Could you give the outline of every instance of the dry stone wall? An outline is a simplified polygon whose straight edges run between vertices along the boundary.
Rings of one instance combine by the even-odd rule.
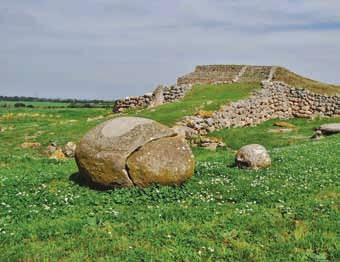
[[[177,125],[188,127],[192,129],[191,134],[195,134],[204,135],[217,129],[233,127],[239,127],[255,125],[259,124],[267,120],[277,118],[286,119],[294,117],[332,116],[340,117],[340,95],[330,96],[312,93],[303,89],[298,89],[287,85],[281,82],[276,82],[262,81],[263,88],[252,95],[250,98],[231,103],[223,107],[208,118],[197,116],[189,116],[180,121]]]
[[[183,98],[187,92],[191,90],[192,86],[191,84],[180,84],[182,85],[164,86],[158,86],[153,93],[148,93],[142,96],[128,97],[124,99],[120,99],[115,101],[113,112],[122,112],[128,109],[133,108],[137,108],[150,107],[157,106],[164,103],[171,103],[179,100]]]
[[[197,66],[194,72],[188,74],[182,77],[178,78],[177,83],[178,85],[185,84],[207,84],[228,83],[232,83],[244,66],[240,65],[207,65],[205,66]]]
[[[152,93],[151,93],[141,96],[131,97],[127,97],[124,99],[122,99],[116,100],[114,106],[113,111],[116,112],[122,112],[128,109],[133,108],[139,108],[146,107],[150,105],[152,100]]]
[[[244,82],[259,82],[263,80],[268,80],[272,71],[273,67],[269,66],[254,66],[232,65],[208,65],[204,66],[197,66],[194,72],[188,74],[182,77],[178,78],[177,84],[219,84],[223,83]]]
[[[116,100],[113,112],[121,112],[130,108],[138,108],[158,106],[163,103],[169,103],[177,101],[183,98],[188,91],[191,90],[192,86],[196,84],[224,84],[238,82],[258,82],[262,80],[268,80],[273,74],[273,67],[267,66],[254,66],[232,65],[204,65],[195,67],[195,71],[182,77],[178,78],[176,85],[170,86],[160,86],[152,93],[148,93],[142,96],[128,97],[124,99]]]

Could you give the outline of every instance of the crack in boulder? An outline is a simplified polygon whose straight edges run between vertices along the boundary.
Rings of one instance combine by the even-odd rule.
[[[141,145],[134,150],[126,156],[125,161],[125,170],[124,170],[128,178],[135,187],[136,185],[133,178],[130,173],[130,170],[128,165],[128,161],[131,156],[135,153],[139,151],[141,148],[150,143],[153,142],[157,141],[164,138],[172,137],[176,137],[178,135],[176,133],[169,135],[165,135],[165,136],[152,139],[148,141],[142,145]]]

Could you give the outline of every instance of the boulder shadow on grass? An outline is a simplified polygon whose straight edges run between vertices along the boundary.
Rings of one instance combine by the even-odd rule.
[[[110,187],[106,187],[102,185],[97,184],[90,181],[85,177],[80,174],[80,172],[77,172],[70,175],[69,180],[78,185],[82,187],[86,187],[91,189],[99,191],[104,191],[111,190],[114,188]]]

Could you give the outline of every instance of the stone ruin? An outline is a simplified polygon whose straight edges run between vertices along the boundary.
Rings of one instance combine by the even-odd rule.
[[[191,91],[192,85],[190,84],[180,84],[182,85],[163,86],[161,85],[157,87],[153,93],[148,93],[142,96],[127,97],[123,99],[116,100],[113,110],[115,112],[122,112],[128,109],[134,108],[138,108],[153,107],[158,106],[164,103],[170,103],[175,102],[183,98],[190,89]]]
[[[252,96],[246,99],[231,103],[224,106],[210,116],[187,116],[176,124],[176,126],[185,127],[187,133],[198,135],[204,135],[217,129],[232,127],[240,127],[254,125],[261,123],[267,120],[277,118],[286,119],[294,117],[303,117],[307,118],[317,116],[340,117],[340,94],[331,96],[313,93],[307,90],[294,87],[278,81],[273,81],[277,68],[276,66],[257,66],[235,65],[207,65],[196,67],[194,72],[178,78],[176,86],[160,86],[152,93],[137,97],[130,97],[116,101],[114,112],[121,112],[129,108],[148,107],[157,106],[163,103],[169,103],[177,101],[183,98],[188,91],[196,84],[247,83],[262,82],[262,90],[254,92]]]
[[[260,82],[264,80],[270,80],[274,72],[273,71],[277,67],[267,66],[256,66],[234,65],[208,65],[204,66],[197,66],[194,72],[188,74],[182,77],[178,78],[177,85],[188,84],[223,84],[239,82],[241,83],[254,82]]]
[[[113,111],[116,112],[122,112],[128,109],[135,108],[141,108],[157,106],[164,103],[170,103],[175,102],[183,98],[192,87],[197,84],[218,84],[239,83],[260,82],[264,80],[271,81],[277,67],[269,66],[256,66],[234,65],[200,65],[195,68],[195,71],[177,79],[177,84],[170,86],[158,86],[154,92],[145,94],[141,96],[126,97],[125,99],[116,100]]]

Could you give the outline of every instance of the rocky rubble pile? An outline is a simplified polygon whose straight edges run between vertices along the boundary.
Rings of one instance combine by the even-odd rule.
[[[263,88],[253,94],[250,98],[229,104],[223,107],[212,115],[212,117],[206,118],[199,116],[190,116],[186,117],[176,125],[182,125],[191,128],[193,134],[204,135],[217,129],[233,127],[239,127],[255,125],[259,124],[267,120],[277,118],[282,119],[286,119],[294,117],[334,116],[340,116],[340,95],[330,96],[312,93],[306,90],[291,87],[281,82],[276,82],[262,81]]]

